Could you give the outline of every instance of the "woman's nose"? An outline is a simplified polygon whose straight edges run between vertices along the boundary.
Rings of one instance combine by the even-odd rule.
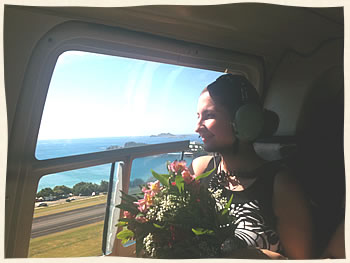
[[[198,118],[198,119],[195,130],[196,133],[199,133],[200,129],[204,126],[203,125],[201,118]]]

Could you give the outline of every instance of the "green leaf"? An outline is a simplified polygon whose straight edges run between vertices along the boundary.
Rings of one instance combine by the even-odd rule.
[[[215,169],[215,168],[211,170],[200,175],[195,178],[195,180],[198,180],[206,177],[210,175]]]
[[[232,193],[230,200],[229,201],[225,206],[224,210],[222,211],[222,215],[225,215],[228,211],[231,204],[233,198],[233,194]]]
[[[120,221],[115,225],[119,227],[120,226],[126,226],[127,224],[127,222],[125,221]]]
[[[214,233],[214,231],[212,230],[200,228],[192,228],[192,232],[196,235],[213,235]]]
[[[118,220],[121,222],[131,222],[135,220],[134,218],[122,218]],[[144,216],[143,213],[142,216]]]
[[[120,189],[121,195],[122,193],[121,198],[127,201],[128,200],[132,202],[139,200],[136,198],[138,197],[136,197],[132,195],[130,195],[126,193],[121,190]]]
[[[136,217],[144,217],[146,215],[140,212],[138,213],[137,213]]]
[[[129,205],[125,203],[122,203],[118,205],[115,207],[122,209],[122,210],[131,212],[133,214],[137,214],[139,211],[136,207],[135,205],[130,205],[129,203]]]
[[[175,178],[175,182],[177,187],[179,191],[179,193],[182,193],[184,189],[184,180],[181,175],[177,175]]]
[[[130,195],[125,193],[126,192],[120,191],[121,193],[121,201],[122,199],[121,203],[128,205],[132,207],[132,206],[136,206],[133,204],[138,201],[138,198],[135,196]]]
[[[121,241],[122,246],[123,245],[127,243],[127,242],[131,240],[129,239],[125,239]]]
[[[165,227],[154,223],[153,222],[153,226],[157,228],[162,229]]]
[[[128,241],[133,237],[134,237],[134,232],[130,230],[126,229],[123,230],[118,233],[116,237],[117,237],[117,238],[122,240],[122,244],[124,244]]]
[[[169,187],[169,175],[165,174],[159,174],[157,173],[153,170],[151,170],[153,177],[154,177],[159,180],[162,185]]]

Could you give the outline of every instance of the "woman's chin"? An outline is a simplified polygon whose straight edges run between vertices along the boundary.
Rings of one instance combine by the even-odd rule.
[[[210,152],[216,152],[217,147],[213,144],[203,141],[204,145],[203,146],[205,151]]]

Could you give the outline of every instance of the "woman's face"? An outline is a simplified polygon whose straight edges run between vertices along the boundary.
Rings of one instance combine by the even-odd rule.
[[[197,111],[198,119],[197,126],[195,130],[202,138],[204,145],[205,150],[211,152],[221,152],[225,150],[231,149],[236,139],[234,135],[230,115],[227,110],[220,105],[216,105],[210,96],[208,90],[207,92],[202,93],[199,98]]]

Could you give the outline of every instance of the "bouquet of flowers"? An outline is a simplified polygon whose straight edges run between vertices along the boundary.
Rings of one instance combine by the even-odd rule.
[[[208,172],[196,177],[190,174],[185,161],[175,161],[167,164],[168,174],[159,174],[152,170],[152,174],[157,180],[142,187],[142,193],[131,195],[122,192],[121,203],[117,206],[124,211],[124,217],[120,219],[117,226],[124,228],[117,234],[117,238],[122,240],[122,245],[132,241],[136,241],[136,252],[137,256],[156,258],[201,258],[220,257],[222,243],[234,235],[235,225],[235,219],[227,213],[232,200],[232,195],[229,201],[225,197],[218,201],[215,197],[218,193],[211,192],[200,184],[201,179],[208,176],[212,171]]]

